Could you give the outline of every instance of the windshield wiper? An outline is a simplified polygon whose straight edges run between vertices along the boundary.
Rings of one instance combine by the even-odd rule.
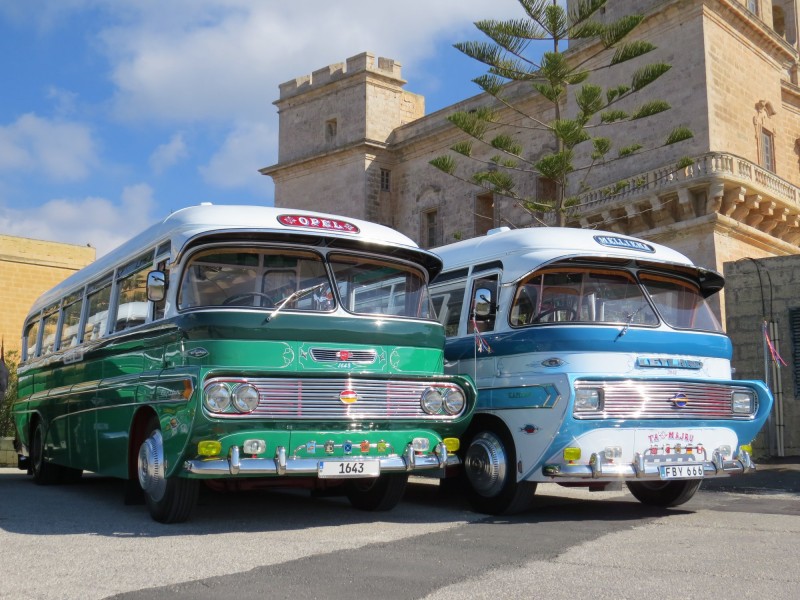
[[[634,311],[626,316],[626,320],[625,324],[616,337],[615,341],[625,335],[628,331],[633,320],[638,314],[638,313],[648,305],[643,304]]]
[[[307,295],[315,290],[328,285],[328,282],[322,282],[294,292],[282,300],[270,314],[266,317],[265,322],[267,323],[271,321],[284,306],[291,302]]]

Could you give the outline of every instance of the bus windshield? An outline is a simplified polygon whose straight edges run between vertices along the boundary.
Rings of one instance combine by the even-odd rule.
[[[315,293],[301,294],[286,303],[285,309],[313,311],[330,311],[335,308],[329,279],[321,256],[308,252],[283,249],[214,249],[200,252],[195,255],[184,272],[178,297],[178,309],[225,306],[275,308],[296,292],[313,287]]]
[[[348,311],[361,314],[373,314],[428,319],[432,319],[433,312],[424,275],[419,269],[374,258],[336,254],[331,254],[329,258],[341,300]]]

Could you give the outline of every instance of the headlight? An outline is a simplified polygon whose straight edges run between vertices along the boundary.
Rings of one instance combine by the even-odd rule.
[[[460,389],[452,388],[445,392],[444,401],[444,408],[448,414],[453,415],[460,413],[463,409],[465,405],[465,398]]]
[[[755,397],[753,392],[747,391],[734,391],[732,395],[732,410],[734,413],[745,414],[751,414],[755,412],[754,408],[755,406]]]
[[[222,413],[230,406],[231,400],[230,392],[227,386],[221,383],[213,383],[205,388],[204,393],[204,404],[209,411],[215,413]]]
[[[574,410],[576,411],[596,411],[602,406],[602,389],[598,388],[580,388],[576,390]]]
[[[427,388],[421,396],[421,406],[424,411],[429,414],[439,414],[441,411],[443,403],[443,398],[441,393],[435,388]]]
[[[257,389],[252,384],[246,383],[238,386],[234,389],[232,396],[233,405],[236,410],[242,413],[246,413],[251,412],[257,408],[259,401],[259,394]]]

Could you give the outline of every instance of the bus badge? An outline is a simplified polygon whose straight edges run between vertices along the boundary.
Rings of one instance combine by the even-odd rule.
[[[345,454],[350,454],[352,451],[352,442],[348,441],[345,441],[343,445],[343,450]]]
[[[380,454],[381,453],[385,452],[387,449],[387,443],[382,440],[377,443],[377,450]]]
[[[315,441],[311,441],[306,444],[306,452],[309,454],[314,454],[316,450],[316,443]]]
[[[365,440],[360,443],[360,452],[365,453],[369,452],[370,446],[370,442],[367,440]]]
[[[342,403],[347,404],[354,404],[359,400],[358,395],[355,391],[351,390],[344,390],[339,394],[339,398]]]
[[[688,397],[683,393],[676,393],[670,400],[675,407],[680,408],[685,408],[688,404]]]
[[[324,449],[326,454],[333,454],[335,445],[333,441],[331,440],[324,443]]]

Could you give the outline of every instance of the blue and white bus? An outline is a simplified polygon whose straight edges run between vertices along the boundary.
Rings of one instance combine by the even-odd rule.
[[[689,501],[705,478],[742,474],[753,469],[751,443],[764,424],[772,407],[772,396],[762,382],[732,380],[732,345],[706,299],[723,289],[722,275],[699,267],[677,251],[647,241],[606,232],[559,228],[501,229],[484,236],[433,249],[446,265],[431,287],[433,301],[446,333],[445,367],[448,372],[472,375],[479,388],[478,406],[470,428],[462,438],[461,455],[470,501],[478,511],[494,514],[514,513],[527,507],[539,482],[551,482],[601,489],[623,481],[638,500],[648,505],[673,506]]]

